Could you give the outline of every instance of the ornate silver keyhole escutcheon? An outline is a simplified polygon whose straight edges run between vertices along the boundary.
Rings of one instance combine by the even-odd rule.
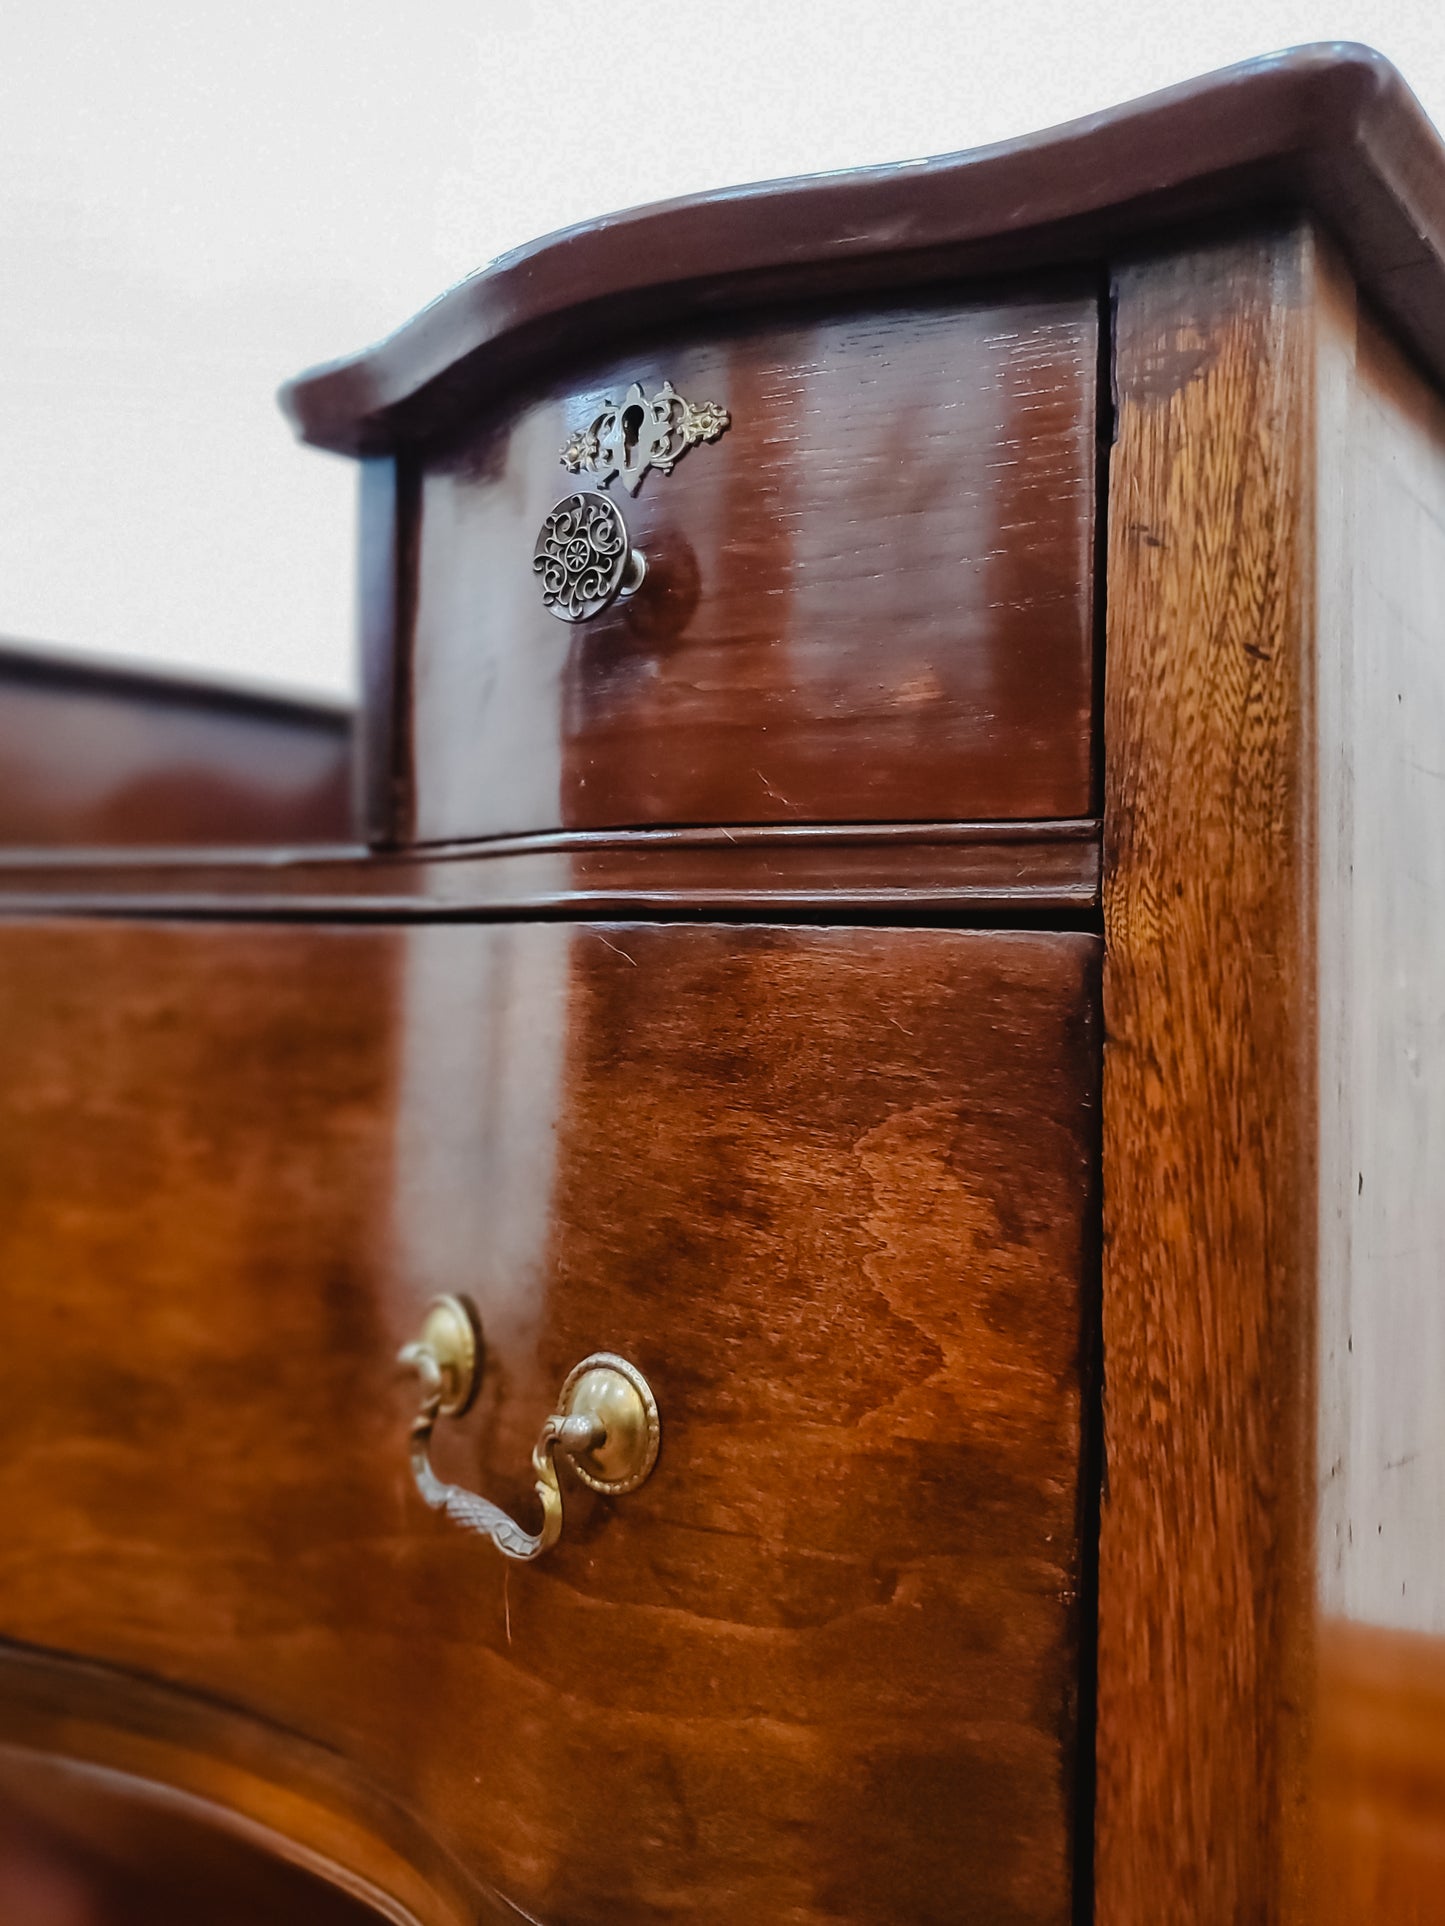
[[[540,583],[544,605],[560,619],[573,624],[597,616],[618,599],[632,595],[646,576],[646,557],[631,546],[625,523],[614,501],[601,494],[585,490],[568,496],[556,503],[543,522],[534,550],[532,567]]]
[[[667,476],[689,448],[718,439],[731,424],[730,412],[713,402],[694,403],[678,393],[670,380],[665,380],[655,394],[649,396],[640,383],[633,382],[621,404],[609,400],[588,426],[572,434],[561,453],[561,463],[571,474],[590,473],[602,489],[619,476],[627,490],[635,495],[650,469]]]

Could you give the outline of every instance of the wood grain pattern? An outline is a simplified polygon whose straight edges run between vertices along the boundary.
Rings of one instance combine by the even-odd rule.
[[[592,340],[613,340],[660,321],[867,287],[911,285],[1103,259],[1149,236],[1171,247],[1192,219],[1253,216],[1262,206],[1310,206],[1345,242],[1356,273],[1427,364],[1445,376],[1445,164],[1438,135],[1392,65],[1366,48],[1333,43],[1267,56],[1029,138],[934,160],[764,184],[612,215],[518,249],[432,304],[384,343],[289,383],[281,402],[304,438],[344,452],[381,452],[428,440],[476,408],[490,405],[568,351],[582,313]]]
[[[345,842],[353,836],[351,715],[338,707],[238,691],[66,656],[0,646],[0,845],[37,848],[232,845]]]
[[[729,915],[762,919],[895,915],[906,919],[1059,920],[1081,916],[1098,906],[1100,851],[1096,821],[1025,824],[783,825],[519,837],[425,852],[271,850],[255,857],[146,854],[124,861],[90,852],[0,853],[0,913],[161,915],[367,920],[516,918],[522,916]]]
[[[1439,1918],[1430,1887],[1445,1826],[1445,1753],[1429,1697],[1445,1615],[1439,1518],[1445,1480],[1438,1388],[1445,1217],[1437,1175],[1445,1145],[1445,875],[1436,834],[1445,703],[1438,612],[1445,575],[1445,408],[1365,312],[1333,251],[1305,227],[1132,267],[1119,280],[1120,433],[1112,481],[1105,847],[1105,1323],[1109,1481],[1101,1534],[1097,1918],[1107,1922]],[[1405,1651],[1419,1651],[1422,1700],[1407,1705]]]
[[[422,475],[410,747],[415,815],[394,825],[395,840],[432,842],[540,830],[664,824],[1052,818],[1088,815],[1092,807],[1092,569],[1097,312],[1091,290],[717,326],[709,335],[641,336],[620,359],[553,373],[553,386],[459,436],[448,455],[429,455]],[[577,486],[558,461],[563,443],[636,378],[652,391],[666,376],[687,396],[727,406],[733,426],[619,503],[650,572],[637,596],[574,628],[544,609],[531,563],[536,534],[552,504]]]
[[[1291,1917],[1312,1611],[1315,1192],[1312,883],[1307,872],[1313,582],[1311,240],[1303,229],[1227,242],[1123,269],[1118,282],[1118,439],[1112,462],[1106,676],[1104,1278],[1107,1479],[1100,1548],[1096,1915],[1100,1926],[1226,1926]]]
[[[481,1880],[547,1920],[842,1922],[1066,1921],[1078,1626],[1079,1386],[1096,1113],[1093,937],[1070,935],[598,925],[373,930],[70,923],[3,928],[0,1147],[6,1197],[0,1357],[0,1631],[157,1674],[288,1725],[345,1757]],[[562,1547],[539,1566],[513,1569],[418,1506],[402,1449],[409,1398],[390,1361],[434,1291],[461,1288],[481,1305],[491,1357],[482,1401],[446,1442],[444,1470],[521,1509],[530,1441],[566,1369],[590,1348],[615,1345],[648,1372],[664,1411],[663,1459],[645,1491],[614,1507],[574,1492]]]

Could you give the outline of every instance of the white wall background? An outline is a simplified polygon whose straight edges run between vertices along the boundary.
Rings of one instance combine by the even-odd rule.
[[[496,253],[563,224],[638,202],[750,180],[954,150],[1034,130],[1260,52],[1315,39],[1362,39],[1394,58],[1438,124],[1445,125],[1445,0],[1165,0],[1146,9],[1094,0],[601,0],[7,0],[0,21],[0,635],[337,693],[352,689],[352,466],[293,444],[272,397],[286,375],[365,344]]]

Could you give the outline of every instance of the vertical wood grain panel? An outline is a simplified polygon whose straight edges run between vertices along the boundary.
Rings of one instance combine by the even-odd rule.
[[[1106,672],[1104,1298],[1107,1484],[1101,1523],[1097,1871],[1098,1926],[1231,1926],[1281,1917],[1298,1784],[1298,1713],[1308,1586],[1310,1281],[1313,1258],[1311,900],[1304,829],[1311,688],[1304,640],[1312,613],[1309,502],[1304,476],[1311,428],[1310,238],[1301,230],[1226,242],[1127,267],[1118,284],[1118,431],[1110,492],[1108,650]]]

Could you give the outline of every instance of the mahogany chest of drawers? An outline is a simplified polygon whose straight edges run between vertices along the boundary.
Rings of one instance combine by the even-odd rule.
[[[1445,1917],[1445,1434],[1440,1419],[1445,877],[1439,828],[1445,566],[1445,154],[1391,69],[1356,49],[1282,57],[1008,149],[656,208],[552,238],[467,282],[375,350],[295,382],[282,399],[306,439],[361,458],[362,705],[355,838],[317,844],[311,817],[265,848],[126,849],[95,808],[82,845],[0,859],[0,1157],[5,1278],[0,1382],[0,1790],[93,1861],[128,1811],[244,1844],[292,1868],[255,1917],[648,1922],[1036,1926]]]

